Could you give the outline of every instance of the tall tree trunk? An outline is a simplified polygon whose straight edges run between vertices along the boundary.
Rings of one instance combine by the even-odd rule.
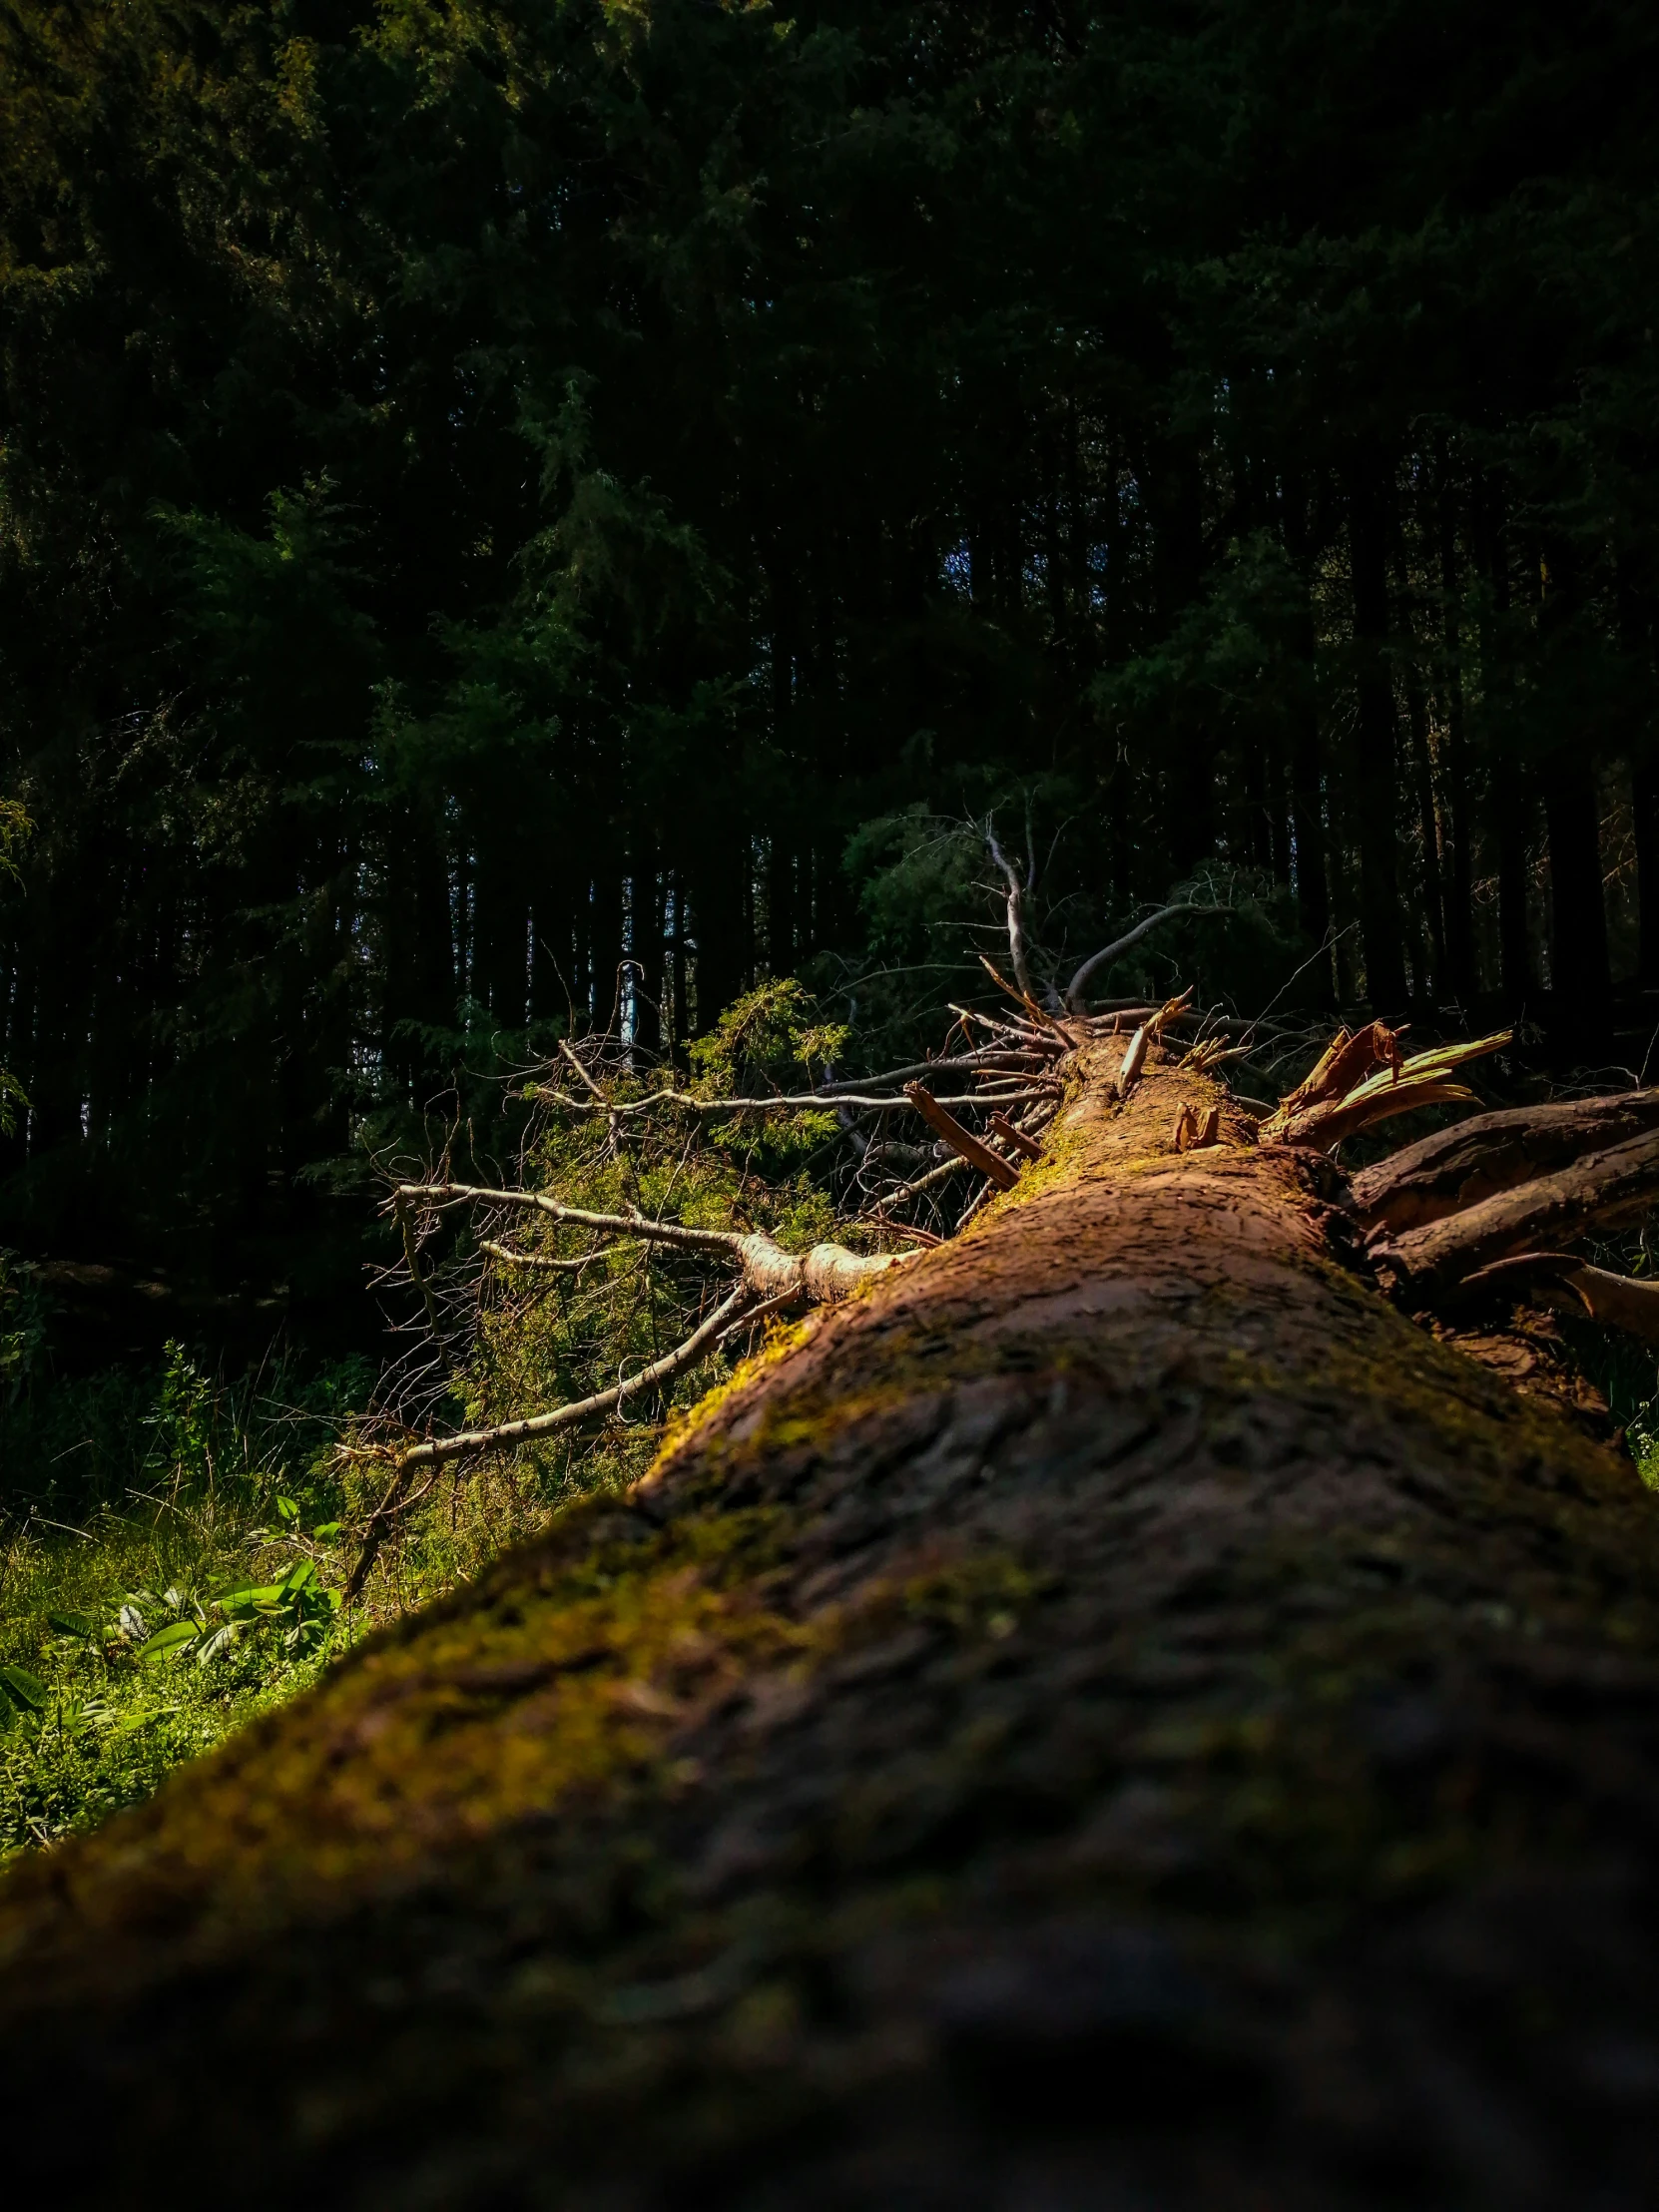
[[[1356,790],[1361,870],[1360,901],[1369,1000],[1380,1014],[1398,1009],[1406,997],[1397,875],[1396,714],[1387,651],[1389,631],[1386,562],[1387,520],[1382,508],[1388,474],[1381,458],[1369,449],[1356,456],[1349,471],[1351,557],[1356,668]]]
[[[1546,760],[1541,781],[1550,858],[1552,1027],[1561,1046],[1570,1052],[1590,1052],[1605,1042],[1610,1000],[1610,973],[1600,852],[1598,808],[1593,761],[1586,747],[1562,747]]]
[[[1607,1042],[1611,987],[1593,742],[1577,734],[1552,749],[1543,762],[1541,780],[1550,863],[1552,1025],[1559,1048],[1573,1055],[1596,1054]],[[1540,617],[1540,643],[1572,654],[1580,590],[1571,548],[1552,545],[1539,573],[1547,577]]]
[[[1644,989],[1659,988],[1659,756],[1650,751],[1639,755],[1632,766],[1633,823],[1638,881],[1639,919],[1638,977]]]
[[[1299,571],[1299,593],[1294,640],[1302,679],[1295,695],[1290,764],[1292,817],[1295,841],[1299,921],[1304,935],[1316,946],[1326,942],[1332,921],[1316,670],[1317,649],[1310,571],[1312,548],[1305,487],[1298,476],[1287,478],[1284,501],[1286,543]],[[1334,977],[1329,957],[1316,967],[1316,1003],[1334,1004]]]
[[[1157,623],[1167,636],[1199,594],[1203,569],[1203,520],[1200,464],[1192,439],[1171,437],[1159,455],[1153,485],[1153,565]],[[1210,719],[1177,693],[1173,706],[1166,704],[1168,754],[1165,781],[1165,834],[1175,874],[1187,875],[1216,848],[1216,775],[1214,730]]]
[[[1524,1006],[1531,988],[1526,842],[1531,799],[1529,771],[1512,729],[1513,674],[1509,659],[1508,619],[1511,601],[1507,548],[1495,491],[1488,480],[1478,483],[1475,505],[1476,527],[1490,594],[1488,609],[1483,618],[1480,645],[1486,728],[1485,753],[1498,890],[1499,985],[1503,1003],[1512,1013]]]
[[[1634,677],[1635,712],[1624,739],[1631,770],[1633,830],[1637,872],[1638,930],[1637,980],[1645,989],[1659,988],[1659,734],[1655,727],[1655,669],[1651,596],[1634,561],[1622,554],[1616,559],[1615,572],[1620,644]]]
[[[1419,977],[1419,995],[1430,1004],[1447,979],[1447,959],[1439,824],[1435,802],[1425,700],[1416,672],[1408,672],[1405,683],[1413,787],[1423,858],[1422,899],[1432,971],[1431,979]]]
[[[1450,831],[1449,877],[1445,900],[1447,977],[1452,995],[1466,1005],[1479,989],[1474,947],[1468,752],[1461,649],[1455,512],[1451,496],[1449,461],[1443,439],[1437,455],[1436,488],[1442,647],[1441,683],[1446,734],[1446,785]]]
[[[1201,1077],[1158,1066],[1122,1111],[1109,1102],[1122,1041],[1087,1058],[1042,1162],[968,1234],[819,1321],[686,1422],[644,1485],[567,1508],[544,1538],[342,1665],[104,1833],[20,1866],[0,1894],[0,2103],[19,2200],[102,2205],[137,2171],[233,2171],[248,2204],[947,2205],[1423,2206],[1650,2203],[1659,2185],[1648,2058],[1659,2039],[1659,1521],[1630,1464],[1408,1323],[1328,1240],[1330,1165],[1246,1142],[1241,1119]],[[1221,1105],[1224,1143],[1179,1157],[1168,1146],[1176,1107]]]

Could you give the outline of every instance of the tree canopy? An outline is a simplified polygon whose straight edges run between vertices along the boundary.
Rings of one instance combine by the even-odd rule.
[[[327,1275],[331,1185],[355,1144],[565,1032],[591,1025],[680,1052],[760,977],[807,974],[832,1017],[892,1031],[941,985],[998,885],[981,830],[993,819],[1029,892],[1033,931],[1072,964],[1171,894],[1249,910],[1252,929],[1190,921],[1168,953],[1218,988],[1281,985],[1384,1013],[1528,1015],[1566,1057],[1610,1054],[1627,984],[1659,985],[1659,753],[1655,753],[1657,23],[1631,0],[1560,9],[1397,0],[773,6],[716,0],[16,0],[0,10],[0,782],[36,825],[5,897],[1,1058],[29,1099],[3,1152],[5,1233],[34,1247],[115,1239],[231,1275]],[[1092,979],[1102,994],[1160,978],[1156,935]]]

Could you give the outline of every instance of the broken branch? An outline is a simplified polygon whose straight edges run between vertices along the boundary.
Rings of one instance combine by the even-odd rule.
[[[1085,1014],[1083,993],[1090,978],[1098,969],[1119,957],[1168,919],[1181,914],[1210,915],[1225,911],[1224,907],[1183,902],[1169,905],[1151,914],[1083,961],[1075,971],[1063,995],[1066,1008],[1074,1014]]]
[[[1015,1126],[1001,1112],[993,1112],[989,1120],[989,1126],[1002,1140],[1031,1160],[1040,1160],[1043,1155],[1043,1148],[1037,1141]]]
[[[398,1454],[392,1479],[366,1525],[360,1551],[342,1592],[342,1602],[349,1603],[359,1594],[403,1490],[413,1470],[490,1450],[515,1446],[559,1432],[602,1412],[613,1410],[641,1392],[670,1380],[697,1362],[754,1296],[746,1282],[733,1292],[688,1339],[638,1374],[604,1391],[535,1415],[416,1444]]]
[[[1011,1190],[1018,1178],[1018,1171],[966,1129],[918,1082],[906,1086],[906,1096],[915,1109],[949,1147],[1002,1190]]]

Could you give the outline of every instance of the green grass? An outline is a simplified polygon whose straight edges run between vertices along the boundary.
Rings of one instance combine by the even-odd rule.
[[[342,1471],[333,1449],[371,1396],[374,1371],[361,1359],[307,1373],[287,1362],[225,1383],[175,1345],[161,1370],[55,1382],[24,1370],[0,1404],[0,1858],[51,1844],[149,1796],[171,1769],[205,1752],[258,1713],[305,1688],[351,1639],[476,1573],[572,1495],[626,1482],[648,1459],[656,1429],[641,1423],[448,1472],[393,1529],[359,1605],[345,1618],[333,1610],[365,1515],[384,1478],[377,1464]]]
[[[35,1381],[0,1411],[0,1855],[48,1843],[149,1795],[167,1772],[312,1679],[353,1628],[337,1620],[325,1594],[344,1578],[338,1523],[344,1503],[330,1468],[330,1444],[373,1381],[366,1364],[354,1361],[305,1377],[283,1363],[229,1385],[214,1381],[176,1346],[159,1375],[114,1373],[76,1382]],[[232,1593],[271,1590],[285,1580],[304,1588],[258,1601]]]

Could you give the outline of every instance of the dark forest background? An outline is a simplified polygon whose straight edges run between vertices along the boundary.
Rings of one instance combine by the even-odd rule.
[[[0,788],[35,824],[0,915],[0,1057],[30,1102],[0,1149],[0,1239],[30,1253],[130,1260],[223,1288],[283,1286],[318,1310],[360,1282],[365,1148],[457,1111],[484,1147],[496,1073],[589,1023],[676,1050],[760,977],[803,974],[832,1017],[877,1035],[966,988],[972,925],[994,921],[983,822],[1036,861],[1038,935],[1076,958],[1172,893],[1237,914],[1145,943],[1097,988],[1133,989],[1195,963],[1205,987],[1449,1023],[1517,1014],[1556,1067],[1642,1061],[1659,971],[1659,14],[1634,0],[1545,7],[1487,0],[1120,0],[1120,4],[739,5],[707,0],[0,0]]]

